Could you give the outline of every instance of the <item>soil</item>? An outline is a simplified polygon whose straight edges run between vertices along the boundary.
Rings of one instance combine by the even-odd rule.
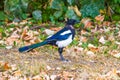
[[[63,56],[71,61],[67,62],[63,62],[59,60],[59,56],[57,50],[53,48],[51,49],[45,47],[41,47],[37,53],[36,54],[33,52],[20,53],[18,52],[18,48],[10,49],[11,50],[4,49],[0,49],[0,61],[8,62],[8,63],[12,65],[12,64],[16,64],[20,69],[23,73],[24,74],[28,75],[32,75],[32,76],[37,74],[41,71],[49,68],[44,68],[48,66],[49,66],[50,70],[47,70],[49,75],[59,74],[64,71],[68,72],[73,75],[74,75],[74,80],[94,80],[99,78],[104,75],[105,75],[110,72],[114,70],[120,70],[120,59],[114,58],[114,57],[110,55],[106,55],[97,53],[94,55],[97,55],[93,57],[83,54],[85,53],[79,52],[75,53],[75,52],[64,51]],[[70,49],[68,48],[67,48],[68,50]]]

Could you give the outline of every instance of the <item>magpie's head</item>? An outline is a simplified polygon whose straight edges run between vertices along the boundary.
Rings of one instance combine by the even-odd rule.
[[[68,25],[73,25],[80,22],[80,21],[73,19],[68,19],[66,23]]]

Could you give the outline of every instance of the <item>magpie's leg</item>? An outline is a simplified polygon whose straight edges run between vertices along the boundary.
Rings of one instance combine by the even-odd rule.
[[[69,61],[65,59],[62,54],[63,50],[63,48],[58,48],[59,56],[60,54],[60,59],[63,61]]]

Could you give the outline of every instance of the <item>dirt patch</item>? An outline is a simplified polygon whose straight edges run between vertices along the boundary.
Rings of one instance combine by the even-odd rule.
[[[79,53],[79,55],[73,56],[73,53],[67,53],[66,51],[63,53],[65,57],[66,58],[72,61],[70,62],[63,62],[59,60],[59,56],[57,50],[49,49],[49,50],[44,47],[42,47],[38,53],[40,54],[35,54],[31,52],[24,53],[20,53],[16,50],[18,49],[5,50],[7,49],[0,49],[0,61],[8,62],[9,64],[13,65],[13,64],[17,65],[18,68],[22,71],[23,75],[33,76],[38,74],[42,71],[47,71],[48,76],[49,75],[64,74],[68,74],[63,72],[67,72],[71,74],[74,80],[78,80],[80,79],[84,80],[93,79],[98,79],[102,77],[102,78],[106,77],[108,73],[113,72],[114,74],[114,71],[119,71],[120,63],[120,59],[117,59],[109,55],[105,56],[104,54],[95,54],[98,56],[92,57],[88,56],[82,53]]]

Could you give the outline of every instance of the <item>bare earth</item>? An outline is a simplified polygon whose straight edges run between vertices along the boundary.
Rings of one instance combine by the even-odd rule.
[[[64,75],[65,73],[68,77],[69,74],[69,76],[68,80],[103,80],[110,80],[119,79],[120,75],[118,75],[117,74],[117,70],[118,72],[120,69],[120,59],[114,58],[113,56],[109,55],[107,55],[96,53],[94,57],[92,56],[85,55],[84,53],[80,52],[76,52],[68,51],[72,48],[67,48],[68,52],[67,50],[66,52],[66,48],[63,54],[64,54],[65,58],[69,59],[72,62],[62,62],[59,60],[59,56],[57,51],[55,48],[51,49],[52,48],[47,48],[45,47],[47,46],[39,48],[39,49],[38,53],[35,54],[34,52],[20,53],[17,50],[17,48],[8,50],[6,49],[0,49],[0,61],[8,62],[11,65],[16,64],[17,66],[21,71],[23,75],[33,76],[37,75],[42,71],[46,71],[48,76],[53,75],[58,75],[62,73]],[[67,79],[63,78],[65,76],[62,76],[61,80],[65,80]],[[117,78],[116,79],[116,74],[117,76]],[[58,79],[55,80],[60,80]]]

